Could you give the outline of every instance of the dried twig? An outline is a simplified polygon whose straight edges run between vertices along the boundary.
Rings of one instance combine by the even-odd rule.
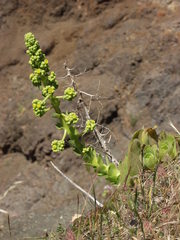
[[[10,221],[10,217],[8,212],[2,209],[0,209],[0,213],[6,214],[7,216],[8,221],[8,225],[10,237],[11,239],[11,228]]]
[[[85,112],[86,118],[88,120],[90,120],[91,119],[89,113],[89,111],[83,99],[83,95],[82,91],[79,91],[76,84],[75,80],[75,76],[71,73],[72,69],[67,67],[66,62],[64,65],[67,72],[66,76],[63,78],[68,77],[69,77],[71,81],[71,84],[74,88],[79,94],[80,98],[79,97],[79,102],[82,106]],[[109,157],[110,161],[116,165],[119,165],[119,161],[113,155],[107,145],[105,140],[102,136],[97,127],[95,127],[94,131],[95,137],[98,139],[98,143],[99,141],[101,147],[107,156]],[[98,97],[95,95],[94,95],[94,96]]]
[[[15,181],[17,182],[13,182],[15,183],[7,189],[2,196],[1,194],[0,196],[0,201],[5,198],[7,194],[17,186],[17,185],[22,183],[22,181]]]
[[[74,182],[61,171],[51,160],[50,162],[51,164],[56,171],[62,175],[60,176],[62,176],[76,188],[79,190],[84,194],[90,199],[94,202],[100,207],[103,207],[103,204],[98,201],[92,196],[82,188]]]
[[[1,195],[0,196],[0,201],[4,199],[10,191],[14,189],[17,185],[22,183],[22,181],[17,181],[12,184],[14,185],[12,185]],[[10,216],[8,212],[8,211],[1,209],[0,208],[0,213],[8,215],[7,216],[8,222],[8,226],[10,235],[11,238],[11,231],[10,220]]]
[[[169,121],[169,125],[173,128],[176,133],[178,133],[179,136],[180,134],[180,133],[177,128],[176,128],[172,122],[173,121]]]

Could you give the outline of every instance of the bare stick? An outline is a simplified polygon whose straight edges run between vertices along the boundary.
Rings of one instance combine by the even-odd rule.
[[[17,182],[13,182],[15,183],[11,186],[5,191],[3,195],[0,195],[0,201],[4,199],[9,192],[14,189],[17,185],[22,183],[22,181],[15,181]]]
[[[99,207],[103,207],[103,204],[98,201],[92,196],[78,185],[74,182],[61,171],[51,160],[50,162],[51,164],[56,171],[62,175],[60,176],[62,176],[70,183],[76,188],[82,192],[84,194],[90,199],[98,205]]]
[[[8,212],[2,209],[0,209],[0,213],[6,214],[7,216],[8,221],[8,225],[10,237],[11,239],[11,228],[10,221],[10,217]]]
[[[169,121],[169,125],[173,128],[176,133],[178,133],[179,136],[180,134],[180,133],[177,128],[176,128],[172,122],[173,121]]]
[[[7,189],[2,196],[1,194],[0,196],[0,201],[4,199],[10,191],[14,189],[17,185],[22,183],[22,181],[15,181],[17,182],[13,182],[15,183]],[[5,214],[7,215],[8,223],[9,233],[11,238],[11,229],[10,220],[10,216],[8,212],[2,209],[0,209],[0,213]]]
[[[82,92],[77,89],[77,86],[74,77],[75,76],[71,74],[71,69],[67,67],[66,62],[64,65],[67,72],[66,77],[69,77],[71,81],[71,83],[75,90],[79,93],[80,97],[79,101],[83,107],[85,112],[86,118],[88,120],[90,120],[91,119],[89,113],[89,111],[83,99]],[[116,164],[114,165],[119,165],[119,161],[114,157],[107,145],[106,142],[97,128],[95,126],[94,133],[99,142],[101,146],[101,147],[104,151],[109,157],[112,163]]]

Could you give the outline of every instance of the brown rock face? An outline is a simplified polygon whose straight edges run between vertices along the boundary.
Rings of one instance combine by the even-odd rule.
[[[24,34],[31,31],[35,34],[48,58],[51,69],[55,71],[59,80],[59,94],[63,91],[68,82],[61,79],[65,74],[63,64],[66,60],[70,67],[75,67],[74,73],[78,73],[88,69],[87,73],[76,80],[80,89],[95,95],[100,81],[100,89],[99,93],[104,99],[101,104],[92,104],[91,113],[92,118],[96,119],[100,110],[99,122],[112,130],[113,136],[110,146],[117,158],[121,159],[127,149],[126,144],[133,131],[143,126],[150,127],[156,124],[166,130],[171,130],[167,123],[170,118],[176,126],[180,129],[180,107],[180,21],[179,17],[180,5],[178,0],[167,1],[153,0],[81,1],[66,1],[0,0],[0,6],[0,101],[0,208],[8,211],[10,215],[13,239],[22,239],[26,237],[37,237],[42,236],[56,226],[59,221],[66,225],[77,211],[77,196],[78,192],[59,176],[55,172],[49,165],[49,160],[54,159],[58,166],[70,177],[83,187],[88,190],[91,184],[91,177],[80,160],[67,148],[62,154],[52,154],[50,142],[59,135],[49,113],[41,119],[37,119],[33,114],[31,105],[32,99],[40,97],[39,91],[32,87],[29,77],[30,69],[24,46]],[[0,213],[0,239],[10,239],[6,216]],[[97,194],[100,198],[103,182],[97,185]],[[64,110],[68,104],[62,104]],[[81,204],[85,202],[82,197]]]

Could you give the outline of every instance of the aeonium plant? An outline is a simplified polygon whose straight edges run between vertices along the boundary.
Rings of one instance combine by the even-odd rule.
[[[158,135],[155,128],[141,129],[135,132],[129,144],[127,153],[123,161],[117,161],[111,154],[104,141],[97,130],[97,125],[95,120],[91,119],[85,108],[86,116],[86,122],[83,130],[80,131],[77,126],[79,120],[78,113],[63,111],[61,107],[61,101],[72,101],[76,99],[80,93],[73,82],[72,86],[65,88],[63,96],[57,96],[56,91],[59,85],[55,73],[51,71],[45,55],[41,49],[38,41],[32,33],[27,33],[25,36],[25,44],[27,48],[27,53],[30,58],[29,63],[33,71],[30,75],[30,79],[33,85],[41,91],[42,95],[42,99],[35,99],[32,101],[33,111],[37,117],[41,117],[49,111],[53,111],[53,117],[57,119],[56,128],[61,131],[63,131],[63,138],[53,140],[51,144],[52,148],[52,151],[56,152],[63,151],[65,146],[65,141],[67,141],[73,149],[76,154],[80,155],[87,165],[93,167],[99,176],[105,176],[108,181],[114,184],[123,184],[125,183],[131,185],[135,178],[142,170],[155,171],[159,163],[163,161],[166,156],[172,159],[177,156],[177,144],[174,136],[163,132]],[[92,131],[97,138],[104,151],[103,155],[97,152],[93,146],[86,144],[84,136]],[[68,74],[71,76],[69,71]]]
[[[92,166],[97,170],[100,175],[106,175],[111,178],[112,173],[111,169],[116,166],[112,163],[104,163],[103,158],[100,153],[99,155],[93,147],[85,144],[84,140],[84,136],[88,133],[93,132],[96,126],[96,122],[88,116],[83,130],[80,132],[76,126],[79,120],[78,115],[74,112],[62,111],[61,106],[61,101],[73,101],[77,97],[78,93],[76,89],[72,86],[65,88],[63,96],[57,96],[55,91],[58,87],[58,81],[56,80],[56,76],[54,72],[50,70],[47,59],[42,51],[38,42],[35,37],[32,33],[26,33],[25,36],[25,44],[28,50],[26,51],[30,58],[29,63],[31,66],[33,71],[30,75],[30,79],[33,85],[39,88],[42,93],[42,99],[34,99],[32,102],[34,112],[37,117],[41,117],[48,111],[53,110],[53,115],[57,120],[56,126],[58,130],[63,131],[63,135],[62,139],[56,139],[51,143],[52,151],[57,152],[64,150],[65,142],[67,138],[69,143],[77,154],[81,155],[87,164],[87,165]]]

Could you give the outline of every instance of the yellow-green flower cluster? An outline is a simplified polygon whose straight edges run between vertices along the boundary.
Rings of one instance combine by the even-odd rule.
[[[75,124],[77,123],[79,119],[77,115],[75,114],[77,113],[72,112],[68,114],[64,114],[64,116],[63,114],[65,121],[68,125]]]
[[[87,120],[86,122],[85,131],[84,129],[84,134],[88,132],[93,131],[96,125],[96,122],[94,120],[90,119],[91,120]]]
[[[26,52],[30,57],[29,63],[33,69],[38,68],[40,68],[41,62],[43,62],[45,59],[45,54],[43,54],[42,50],[41,50],[38,42],[32,33],[29,33],[25,34],[25,44],[27,48],[27,50]]]
[[[25,35],[25,44],[27,48],[27,53],[30,57],[29,63],[31,66],[34,72],[30,75],[30,79],[32,82],[34,86],[40,87],[41,85],[46,86],[53,86],[56,90],[58,86],[58,84],[56,78],[56,76],[54,72],[48,72],[50,71],[48,61],[45,57],[45,54],[43,54],[42,50],[41,50],[38,42],[32,33],[28,33],[26,34]]]
[[[66,89],[65,89],[63,98],[66,100],[70,101],[74,99],[77,95],[77,92],[73,89],[75,88],[69,87]]]
[[[89,153],[89,152],[93,150],[94,149],[90,146],[86,147],[84,147],[82,151],[83,154]]]
[[[54,88],[57,89],[58,87],[58,83],[56,79],[56,75],[54,71],[51,71],[48,77],[48,81],[49,85],[56,87]]]
[[[42,78],[46,76],[46,75],[45,71],[39,68],[37,69],[35,69],[33,74],[32,72],[30,75],[30,79],[32,82],[34,86],[39,86],[37,87],[41,86],[41,82]]]
[[[64,149],[65,141],[63,140],[53,140],[52,144],[51,142],[52,150],[53,152],[57,152],[65,150]]]
[[[49,109],[46,108],[45,102],[42,101],[37,99],[34,99],[32,103],[33,109],[36,116],[41,117],[46,113]]]
[[[39,44],[38,41],[37,41],[32,33],[27,33],[25,36],[25,44],[28,50],[26,51],[28,55],[32,56],[35,55],[35,54],[40,47],[39,48]]]
[[[55,90],[55,87],[53,86],[47,86],[43,88],[42,91],[42,95],[45,97],[49,96],[47,95],[52,96]]]

